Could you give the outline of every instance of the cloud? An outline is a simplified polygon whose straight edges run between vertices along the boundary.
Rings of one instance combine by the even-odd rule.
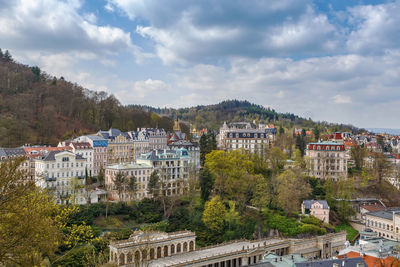
[[[366,54],[382,54],[388,49],[396,49],[400,48],[400,0],[378,5],[362,5],[351,8],[349,8],[348,19],[350,26],[355,28],[350,33],[347,40],[348,51]]]
[[[150,0],[146,1],[130,0],[111,0],[108,4],[112,3],[113,7],[119,8],[132,20],[144,19],[149,22],[144,25],[138,25],[136,32],[143,37],[154,41],[157,54],[167,64],[173,63],[202,62],[208,59],[228,57],[248,57],[255,58],[259,57],[326,54],[334,51],[340,44],[340,38],[335,27],[331,24],[325,14],[317,14],[314,10],[310,1],[302,0],[286,0],[273,3],[255,0],[250,0],[245,2],[228,0],[220,1],[169,1],[168,6],[159,1]]]
[[[27,1],[18,0],[6,2],[0,6],[0,42],[3,48],[7,48],[18,53],[21,51],[40,51],[48,53],[55,53],[80,52],[91,53],[101,57],[122,51],[135,51],[135,45],[132,44],[130,33],[116,27],[96,25],[97,17],[92,13],[86,13],[81,16],[79,12],[82,4],[80,1],[63,1],[47,0]]]
[[[333,98],[334,103],[339,104],[347,104],[351,103],[351,99],[350,96],[343,95],[337,94],[339,95],[335,95]]]

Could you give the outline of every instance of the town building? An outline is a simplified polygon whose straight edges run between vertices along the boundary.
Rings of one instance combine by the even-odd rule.
[[[400,240],[400,234],[399,230],[400,226],[400,208],[388,208],[388,209],[376,211],[365,213],[365,226],[378,234],[378,236],[387,239],[392,240],[396,240],[396,241]]]
[[[330,141],[324,141],[322,142],[311,143],[307,145],[306,156],[311,160],[310,164],[309,175],[317,178],[324,179],[332,179],[336,181],[342,179],[347,179],[347,155],[344,144],[342,143]]]
[[[198,144],[198,143],[188,141],[184,140],[180,140],[178,141],[172,142],[168,144],[168,148],[171,150],[186,149],[189,153],[190,158],[189,163],[189,168],[194,171],[197,172],[199,171],[201,167],[200,162],[200,148]]]
[[[352,257],[354,258],[333,259],[325,259],[317,260],[310,262],[305,262],[295,263],[294,267],[312,267],[316,266],[323,267],[367,267],[367,265],[363,259],[362,257]]]
[[[102,137],[108,141],[107,150],[107,165],[110,165],[120,163],[130,162],[134,161],[134,144],[133,140],[128,133],[119,131],[119,129],[111,128],[107,131],[100,131],[96,134]]]
[[[107,191],[111,194],[111,198],[115,200],[121,201],[125,201],[138,200],[151,196],[148,192],[148,183],[150,179],[151,174],[155,168],[153,166],[145,163],[120,163],[122,164],[111,165],[106,167],[105,172],[105,184]],[[119,173],[123,175],[128,180],[122,185],[123,189],[120,196],[116,186],[115,182],[115,178]],[[128,188],[129,186],[129,179],[135,179],[135,189],[133,190]]]
[[[71,147],[55,147],[37,146],[34,146],[30,147],[25,147],[23,148],[27,157],[29,160],[29,169],[28,173],[29,177],[30,180],[35,181],[35,159],[39,158],[43,158],[45,156],[51,151],[60,151],[71,150]]]
[[[59,147],[63,147],[67,146],[70,147],[72,152],[76,154],[81,156],[86,159],[86,167],[85,174],[87,173],[88,177],[93,175],[93,161],[94,157],[93,156],[94,152],[93,148],[89,142],[79,142],[67,141],[63,141],[58,144]]]
[[[370,267],[385,266],[400,266],[400,264],[399,260],[394,257],[390,256],[388,256],[384,258],[376,257],[364,254],[365,253],[360,253],[352,251],[348,252],[348,253],[341,255],[338,256],[339,259],[346,259],[346,260],[354,258],[359,258],[361,257],[364,261],[366,265],[366,266]]]
[[[132,131],[128,132],[129,136],[131,137],[133,141],[134,151],[134,160],[135,160],[140,157],[141,154],[149,152],[151,150],[150,147],[150,142],[148,136],[148,134],[144,130],[142,131],[138,131],[136,132]]]
[[[108,140],[100,136],[96,135],[84,135],[86,136],[81,136],[73,140],[76,142],[86,142],[90,144],[93,148],[93,171],[92,175],[96,177],[97,177],[100,171],[100,169],[105,168],[107,164],[107,154]]]
[[[12,159],[19,158],[25,158],[25,160],[20,164],[19,169],[20,170],[26,174],[26,179],[29,181],[33,182],[35,180],[34,179],[31,174],[31,168],[30,161],[25,152],[24,148],[20,147],[16,148],[0,148],[0,162]]]
[[[228,125],[225,121],[220,129],[217,138],[217,142],[218,148],[228,151],[237,150],[244,150],[261,155],[265,154],[265,149],[270,147],[275,140],[277,131],[273,125],[269,125],[259,124],[258,126],[254,123],[243,122],[231,123]]]
[[[174,150],[154,150],[148,153],[142,155],[135,161],[139,164],[146,164],[152,166],[159,176],[163,186],[161,186],[162,194],[168,196],[176,195],[180,195],[184,193],[188,186],[190,171],[189,164],[192,160],[189,154],[188,150],[182,148]]]
[[[304,200],[301,205],[302,214],[308,214],[313,216],[325,223],[329,223],[329,216],[330,208],[326,200]]]
[[[137,131],[143,131],[149,141],[149,148],[150,150],[167,149],[167,135],[164,129],[152,128],[143,128]]]
[[[87,162],[85,158],[65,149],[64,151],[50,151],[42,157],[35,159],[35,183],[40,187],[48,189],[53,195],[57,204],[64,204],[69,203],[82,204],[86,204],[85,177],[85,171]]]
[[[286,239],[274,238],[254,240],[237,240],[208,247],[196,248],[196,238],[195,233],[188,231],[183,231],[174,233],[152,232],[135,232],[128,240],[114,241],[110,242],[110,263],[114,263],[118,266],[162,266],[166,267],[173,266],[179,267],[188,266],[198,267],[203,266],[217,266],[222,267],[247,266],[258,263],[264,258],[265,254],[272,253],[281,256],[292,254],[298,254],[307,259],[323,258],[335,256],[339,250],[345,248],[346,234],[345,232],[334,233],[307,239]]]

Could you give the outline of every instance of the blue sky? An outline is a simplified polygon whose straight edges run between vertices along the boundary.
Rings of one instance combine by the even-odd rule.
[[[36,65],[48,73],[58,77],[62,76],[91,90],[103,90],[113,94],[124,104],[140,104],[164,107],[183,107],[202,104],[212,104],[227,99],[243,99],[284,112],[290,112],[317,120],[352,124],[361,127],[384,127],[399,128],[400,92],[400,1],[324,0],[201,0],[69,0],[64,1],[48,0],[0,0],[0,48],[10,50],[15,59],[25,64]]]

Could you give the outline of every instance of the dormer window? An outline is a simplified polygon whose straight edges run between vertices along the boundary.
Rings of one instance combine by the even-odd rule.
[[[65,162],[69,161],[69,158],[68,157],[64,157],[63,156],[62,161]]]

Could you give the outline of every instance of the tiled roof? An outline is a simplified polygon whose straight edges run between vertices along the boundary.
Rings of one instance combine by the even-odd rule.
[[[379,211],[385,209],[385,207],[381,205],[377,204],[376,205],[372,204],[365,204],[360,206],[362,207],[360,208],[363,208],[369,211],[370,212]]]
[[[389,208],[389,209],[377,211],[369,212],[365,214],[372,216],[373,216],[390,220],[393,220],[393,213],[398,213],[400,212],[400,208]]]
[[[312,204],[316,203],[317,202],[322,204],[324,209],[329,209],[329,208],[328,204],[326,200],[304,200],[303,203],[305,207],[305,209],[311,209]]]

